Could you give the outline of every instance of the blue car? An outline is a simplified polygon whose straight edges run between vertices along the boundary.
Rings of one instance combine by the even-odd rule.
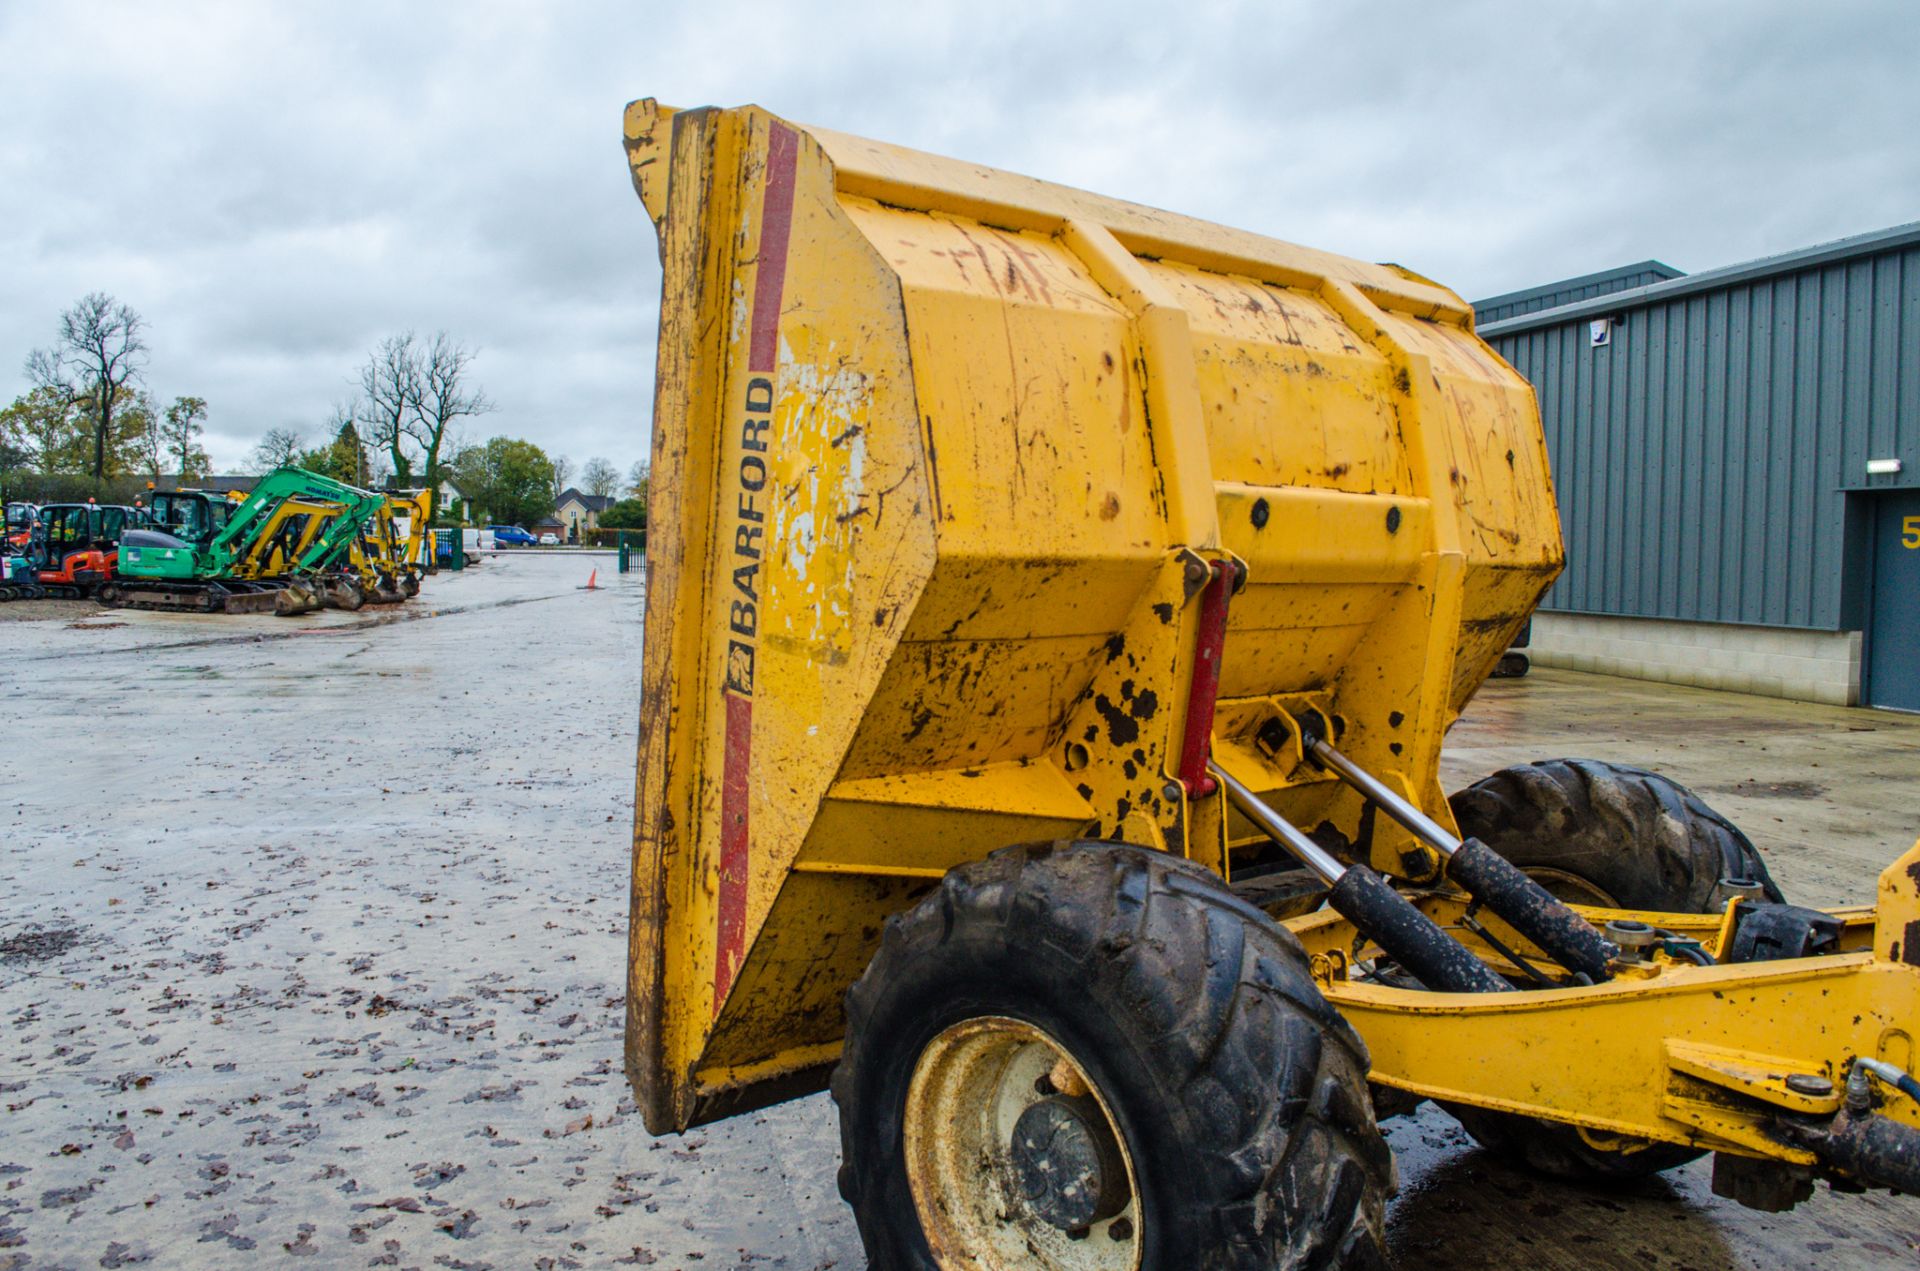
[[[536,544],[536,537],[524,529],[516,526],[500,526],[496,525],[487,527],[492,532],[496,546],[532,546]]]

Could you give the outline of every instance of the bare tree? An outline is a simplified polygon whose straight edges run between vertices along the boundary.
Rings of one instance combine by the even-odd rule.
[[[35,386],[51,390],[69,404],[83,403],[93,427],[92,475],[97,482],[107,475],[110,446],[116,443],[115,416],[129,403],[148,351],[143,339],[144,321],[134,310],[105,293],[90,292],[61,315],[56,344],[29,354],[24,371]]]
[[[304,440],[301,434],[294,429],[277,427],[268,430],[252,452],[250,466],[255,473],[264,474],[292,463],[304,447]]]
[[[411,486],[411,462],[404,445],[410,438],[408,424],[422,393],[422,364],[413,331],[385,338],[370,355],[360,371],[361,402],[360,409],[366,440],[387,452],[400,485]]]
[[[627,488],[629,496],[645,501],[649,490],[650,464],[648,459],[642,459],[635,462],[630,469],[627,478]]]
[[[398,483],[393,480],[395,474],[390,470],[387,454],[377,449],[367,450],[363,448],[366,461],[362,479],[359,483],[368,490],[379,490],[398,487]]]
[[[443,331],[436,332],[429,344],[418,355],[418,369],[408,429],[424,454],[423,484],[430,492],[429,501],[436,500],[441,473],[440,457],[450,426],[460,419],[481,415],[496,408],[478,387],[468,383],[468,372],[476,352]]]
[[[568,487],[573,473],[573,463],[566,455],[557,455],[550,459],[553,477],[552,484],[553,497],[557,501]]]
[[[594,457],[585,464],[581,478],[586,493],[598,497],[611,497],[619,490],[621,482],[620,474],[611,462],[601,457]]]

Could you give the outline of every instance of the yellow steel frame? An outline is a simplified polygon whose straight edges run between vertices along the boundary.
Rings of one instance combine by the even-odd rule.
[[[1882,873],[1877,907],[1833,911],[1846,921],[1841,953],[1819,958],[1703,967],[1663,957],[1603,984],[1486,995],[1440,994],[1389,987],[1355,978],[1354,967],[1369,955],[1350,924],[1329,910],[1285,922],[1304,944],[1324,993],[1366,1040],[1372,1059],[1372,1081],[1423,1096],[1545,1118],[1577,1126],[1590,1135],[1647,1139],[1806,1164],[1814,1158],[1769,1132],[1769,1120],[1783,1113],[1818,1115],[1838,1112],[1845,1078],[1855,1057],[1876,1058],[1911,1071],[1920,1057],[1920,947],[1920,843]],[[1628,917],[1697,939],[1710,954],[1724,954],[1737,916],[1738,903],[1724,915],[1665,914],[1581,908],[1596,923]],[[1421,908],[1493,964],[1505,961],[1463,926],[1464,897],[1430,892],[1417,898]],[[1786,1078],[1797,1073],[1827,1078],[1833,1093],[1812,1096],[1789,1089]],[[1536,949],[1484,913],[1479,920],[1522,956]],[[1920,1129],[1920,1107],[1897,1098],[1882,1113]]]
[[[388,492],[380,512],[369,521],[350,549],[349,566],[369,591],[394,582],[409,570],[417,568],[429,526],[431,491],[422,490]],[[397,523],[402,517],[409,521],[405,534],[398,532]]]
[[[329,501],[287,498],[276,506],[244,555],[237,559],[232,571],[235,577],[250,580],[278,577],[285,573],[291,561],[299,558],[323,532],[327,524],[343,512],[341,505]],[[297,517],[305,517],[289,548],[281,542],[282,531]]]

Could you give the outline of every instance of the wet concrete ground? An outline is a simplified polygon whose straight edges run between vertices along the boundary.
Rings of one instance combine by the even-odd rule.
[[[99,612],[74,605],[0,629],[0,1269],[108,1266],[859,1268],[859,1240],[834,1188],[838,1129],[824,1095],[676,1138],[652,1140],[633,1113],[619,1068],[626,869],[641,600],[637,579],[602,573],[603,592],[577,591],[593,561],[511,556],[438,579],[402,610],[288,620]],[[1920,835],[1920,720],[1552,672],[1489,686],[1450,741],[1450,786],[1521,759],[1577,754],[1649,763],[1701,789],[1760,841],[1788,894],[1817,903],[1868,899],[1879,867]],[[1787,1215],[1758,1215],[1710,1197],[1704,1163],[1625,1191],[1584,1191],[1524,1177],[1474,1149],[1442,1112],[1389,1122],[1404,1187],[1389,1219],[1402,1267],[1912,1268],[1920,1259],[1920,1200],[1826,1195]]]

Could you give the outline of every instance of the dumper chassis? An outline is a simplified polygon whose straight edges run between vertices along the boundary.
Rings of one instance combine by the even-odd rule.
[[[1394,1168],[1376,1123],[1434,1099],[1487,1145],[1545,1173],[1588,1179],[1642,1176],[1712,1152],[1714,1191],[1762,1210],[1797,1204],[1815,1185],[1920,1191],[1920,844],[1885,871],[1874,906],[1814,911],[1787,902],[1740,831],[1676,783],[1642,770],[1575,759],[1519,766],[1446,798],[1437,778],[1444,734],[1500,660],[1565,561],[1537,406],[1527,383],[1475,336],[1470,307],[1427,279],[1047,183],[788,122],[756,107],[675,111],[647,99],[628,107],[624,137],[636,188],[659,232],[663,259],[629,964],[627,1069],[649,1130],[675,1132],[830,1086],[842,1120],[841,1184],[876,1269],[1379,1267]]]

